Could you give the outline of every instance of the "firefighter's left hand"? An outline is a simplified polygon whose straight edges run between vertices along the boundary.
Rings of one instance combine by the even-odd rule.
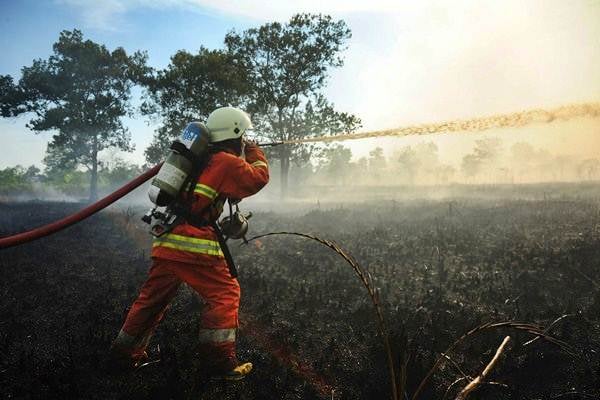
[[[246,147],[258,147],[258,145],[255,140],[244,138],[244,143]]]

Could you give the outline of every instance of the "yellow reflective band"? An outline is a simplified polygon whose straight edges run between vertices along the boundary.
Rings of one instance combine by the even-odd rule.
[[[207,255],[223,257],[222,251],[213,249],[195,248],[197,247],[179,244],[171,242],[159,242],[153,244],[153,247],[162,247],[171,248],[177,250],[184,251],[201,254],[205,254]]]
[[[165,240],[169,240],[186,242],[194,244],[204,244],[208,245],[219,246],[218,241],[211,240],[192,237],[171,233],[169,233],[155,239],[156,241]]]
[[[218,194],[214,189],[209,186],[202,184],[198,183],[195,187],[194,192],[195,193],[203,195],[207,197],[212,200],[214,200],[218,195]]]
[[[259,160],[252,163],[251,162],[251,166],[258,167],[263,167],[268,168],[268,164],[262,161]]]
[[[236,328],[230,328],[226,329],[199,329],[199,342],[203,343],[226,342],[231,342],[235,341],[236,337]]]
[[[183,251],[216,256],[223,256],[219,243],[215,241],[190,237],[174,234],[167,234],[154,240],[153,247],[165,247]]]

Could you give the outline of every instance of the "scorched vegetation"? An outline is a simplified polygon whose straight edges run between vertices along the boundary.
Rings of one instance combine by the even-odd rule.
[[[1,251],[0,346],[0,384],[5,398],[93,398],[256,399],[383,399],[392,396],[386,354],[371,299],[351,268],[333,251],[315,242],[288,236],[265,237],[233,248],[239,265],[242,290],[240,358],[253,361],[256,369],[244,382],[225,386],[200,380],[196,372],[201,361],[194,354],[197,309],[203,304],[184,286],[152,341],[155,358],[160,350],[161,362],[122,376],[104,368],[109,345],[147,272],[150,241],[132,213],[112,210],[43,240]],[[387,323],[401,398],[437,399],[453,398],[485,369],[505,335],[512,336],[484,383],[468,396],[473,399],[597,398],[600,394],[600,202],[591,197],[554,200],[477,200],[382,202],[315,208],[300,215],[258,212],[252,221],[252,235],[283,230],[310,233],[335,241],[371,275]],[[78,209],[78,204],[46,203],[0,204],[0,234],[7,234],[45,223]],[[513,325],[487,326],[448,350],[459,337],[481,324],[507,321],[523,323],[530,331],[545,332],[541,338]]]

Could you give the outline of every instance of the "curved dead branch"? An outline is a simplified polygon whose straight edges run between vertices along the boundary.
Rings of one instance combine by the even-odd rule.
[[[283,232],[273,232],[255,236],[247,240],[247,242],[270,236],[281,235],[290,235],[297,236],[316,241],[334,251],[342,257],[351,266],[365,288],[373,304],[376,314],[376,320],[379,332],[384,342],[391,382],[392,396],[393,400],[399,400],[398,393],[403,393],[405,389],[397,385],[395,368],[393,360],[393,355],[388,332],[379,298],[379,290],[375,285],[372,277],[370,273],[362,268],[354,258],[342,249],[339,245],[332,241],[320,238],[310,234],[303,233],[282,231]]]

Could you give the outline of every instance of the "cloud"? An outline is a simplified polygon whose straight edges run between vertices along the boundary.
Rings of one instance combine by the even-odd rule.
[[[359,0],[307,0],[285,1],[268,1],[212,0],[187,0],[181,2],[191,6],[195,6],[210,9],[230,15],[247,17],[258,20],[275,19],[286,19],[294,14],[303,12],[333,14],[335,15],[371,12],[381,13],[390,12],[401,9],[399,0],[373,0],[369,1]]]
[[[400,10],[399,2],[391,0],[377,0],[367,1],[349,0],[345,1],[341,0],[326,1],[318,0],[276,1],[228,0],[217,1],[213,0],[101,0],[57,0],[57,4],[67,6],[75,10],[79,15],[86,28],[113,31],[123,22],[126,14],[130,11],[143,8],[160,10],[180,8],[204,14],[213,13],[231,17],[242,17],[258,21],[273,20],[284,20],[297,13],[304,12],[343,15],[358,13],[386,13]]]
[[[95,1],[93,0],[57,0],[58,5],[64,5],[74,9],[82,20],[84,27],[94,29],[106,31],[116,31],[122,17],[133,5],[134,1],[112,0]]]

